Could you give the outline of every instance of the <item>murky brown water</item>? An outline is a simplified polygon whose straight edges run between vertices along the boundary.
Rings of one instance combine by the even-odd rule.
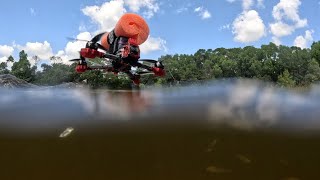
[[[189,87],[174,89],[131,91],[102,91],[50,89],[8,90],[1,90],[0,107],[0,123],[1,127],[0,138],[0,179],[287,179],[320,179],[320,139],[319,128],[320,102],[317,88],[303,94],[298,94],[247,81],[232,81],[200,87]]]

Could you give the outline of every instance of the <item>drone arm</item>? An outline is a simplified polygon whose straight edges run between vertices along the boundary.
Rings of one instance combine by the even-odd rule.
[[[152,67],[145,65],[141,63],[138,62],[134,65],[138,67],[138,68],[142,68],[145,69],[149,71],[152,71]]]
[[[115,55],[108,53],[104,53],[103,58],[107,58],[115,60],[119,60],[120,58],[120,56]]]
[[[139,68],[141,68],[145,69],[149,71],[152,71],[156,76],[160,76],[161,77],[165,76],[165,72],[163,68],[157,67],[151,67],[138,62],[137,62],[136,66]]]

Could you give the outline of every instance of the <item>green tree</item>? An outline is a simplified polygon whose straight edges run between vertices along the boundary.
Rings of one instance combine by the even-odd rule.
[[[28,59],[28,55],[22,50],[19,54],[19,60],[18,62],[14,62],[11,73],[17,77],[24,80],[28,82],[30,82],[34,81],[36,70],[36,66],[31,67],[31,65]]]
[[[10,55],[7,60],[7,63],[11,62],[12,64],[14,61],[14,60],[13,56]]]
[[[320,70],[319,63],[314,59],[312,59],[308,64],[306,76],[305,74],[304,79],[304,84],[307,85],[316,81],[319,81],[320,77]]]
[[[279,50],[278,46],[273,43],[269,43],[268,45],[262,45],[261,48],[262,52],[262,56],[263,60],[269,60],[267,59],[276,60],[278,59]]]
[[[213,66],[214,68],[214,63],[210,60],[206,60],[203,65],[203,72],[204,70],[203,75],[203,77],[206,79],[210,79],[214,78],[214,71]]]
[[[295,82],[292,78],[292,77],[287,69],[285,69],[283,73],[280,75],[279,75],[277,84],[281,86],[282,87],[293,87],[295,86]]]
[[[1,62],[0,65],[0,74],[8,74],[10,72],[7,68],[7,63],[5,62]]]
[[[42,64],[41,66],[43,70],[41,71],[43,72],[37,72],[35,83],[41,85],[56,85],[67,82],[77,81],[77,80],[74,75],[76,74],[75,70],[68,65],[60,63],[55,63],[51,65],[46,64]]]
[[[313,58],[320,63],[320,41],[316,42],[313,42],[312,46],[311,47],[311,57]]]
[[[9,74],[10,72],[10,70],[8,68],[8,63],[10,63],[14,62],[14,58],[11,56],[9,56],[7,60],[5,61],[7,62],[4,62],[0,63],[0,74]]]

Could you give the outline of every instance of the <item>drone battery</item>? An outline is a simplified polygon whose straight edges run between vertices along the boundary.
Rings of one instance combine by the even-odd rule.
[[[102,35],[101,40],[101,45],[107,50],[109,50],[110,46],[109,41],[108,43],[108,38],[109,32],[106,32],[106,33]]]

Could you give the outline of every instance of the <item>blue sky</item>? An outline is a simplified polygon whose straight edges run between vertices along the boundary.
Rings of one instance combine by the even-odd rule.
[[[62,57],[64,61],[77,55],[77,51],[83,46],[83,42],[71,42],[65,37],[78,37],[84,39],[89,39],[97,33],[103,31],[110,31],[123,13],[132,12],[142,15],[150,26],[150,36],[147,42],[142,45],[142,58],[152,58],[156,59],[165,54],[193,54],[199,49],[214,49],[220,47],[232,48],[251,45],[259,47],[270,42],[291,46],[295,45],[304,48],[310,47],[311,43],[320,39],[320,0],[204,0],[200,1],[190,0],[100,0],[93,1],[87,0],[74,0],[70,1],[60,0],[53,1],[33,0],[20,1],[16,0],[2,2],[0,9],[1,25],[0,32],[0,61],[4,61],[11,54],[17,57],[18,52],[23,49],[31,56],[38,55],[42,61],[53,55]]]

